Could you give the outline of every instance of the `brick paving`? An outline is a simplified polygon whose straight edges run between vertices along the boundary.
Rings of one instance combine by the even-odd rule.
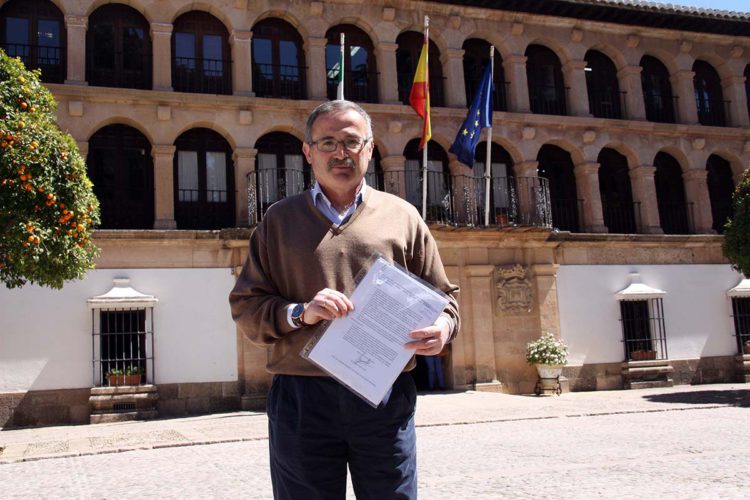
[[[533,397],[469,392],[421,395],[418,402],[418,429],[420,497],[428,499],[567,498],[750,498],[748,459],[750,455],[750,430],[747,425],[750,408],[750,387],[728,384],[647,390],[565,394],[559,397]],[[127,495],[148,498],[270,498],[265,415],[258,413],[242,412],[181,419],[1,431],[0,480],[2,498],[113,498]]]

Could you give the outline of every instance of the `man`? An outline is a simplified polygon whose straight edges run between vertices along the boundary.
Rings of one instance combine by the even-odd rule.
[[[303,151],[317,179],[313,189],[273,204],[251,237],[248,257],[230,298],[233,317],[241,331],[255,344],[270,348],[267,368],[274,376],[268,400],[270,463],[274,494],[276,499],[345,498],[347,464],[357,499],[416,498],[416,444],[413,418],[417,393],[410,375],[403,372],[380,407],[374,408],[299,355],[322,321],[345,317],[354,307],[348,297],[355,289],[355,278],[376,251],[449,294],[456,294],[457,288],[448,281],[433,238],[414,207],[402,199],[367,186],[364,179],[374,148],[370,116],[358,105],[348,101],[330,101],[318,106],[307,119]],[[452,295],[449,305],[434,325],[411,333],[412,340],[404,346],[421,355],[435,355],[456,335],[459,325],[456,299]],[[413,357],[406,369],[411,370],[416,364]]]

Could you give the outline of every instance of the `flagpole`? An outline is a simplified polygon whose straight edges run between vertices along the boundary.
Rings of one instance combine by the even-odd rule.
[[[427,209],[428,177],[427,179],[428,163],[428,154],[427,150],[428,146],[428,142],[425,142],[423,149],[422,162],[423,166],[422,185],[422,216],[423,220],[426,220]],[[424,34],[426,46],[425,61],[426,74],[428,75],[427,81],[424,83],[425,87],[425,94],[429,96],[429,16],[424,16]],[[425,121],[429,120],[429,111],[425,107]]]
[[[344,100],[344,71],[345,49],[345,34],[341,32],[340,37],[340,63],[339,84],[337,90],[337,100]]]
[[[486,151],[485,174],[485,220],[484,222],[485,226],[489,226],[490,210],[491,177],[491,167],[492,123],[490,122],[487,131],[487,144]],[[491,70],[490,77],[490,96],[488,97],[490,101],[490,106],[492,106],[491,91],[494,74],[494,46],[491,44],[490,51],[490,66]]]

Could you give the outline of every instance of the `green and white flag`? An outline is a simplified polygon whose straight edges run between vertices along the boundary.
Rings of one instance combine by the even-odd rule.
[[[345,43],[345,37],[344,33],[340,33],[340,56],[338,77],[337,96],[337,100],[344,100],[344,65]]]

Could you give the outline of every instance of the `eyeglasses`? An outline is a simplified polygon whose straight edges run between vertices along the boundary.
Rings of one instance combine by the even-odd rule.
[[[355,153],[359,153],[371,138],[348,137],[342,141],[339,141],[332,138],[325,138],[315,141],[308,142],[309,145],[315,145],[319,151],[328,153],[333,152],[337,149],[340,143],[348,152]]]

